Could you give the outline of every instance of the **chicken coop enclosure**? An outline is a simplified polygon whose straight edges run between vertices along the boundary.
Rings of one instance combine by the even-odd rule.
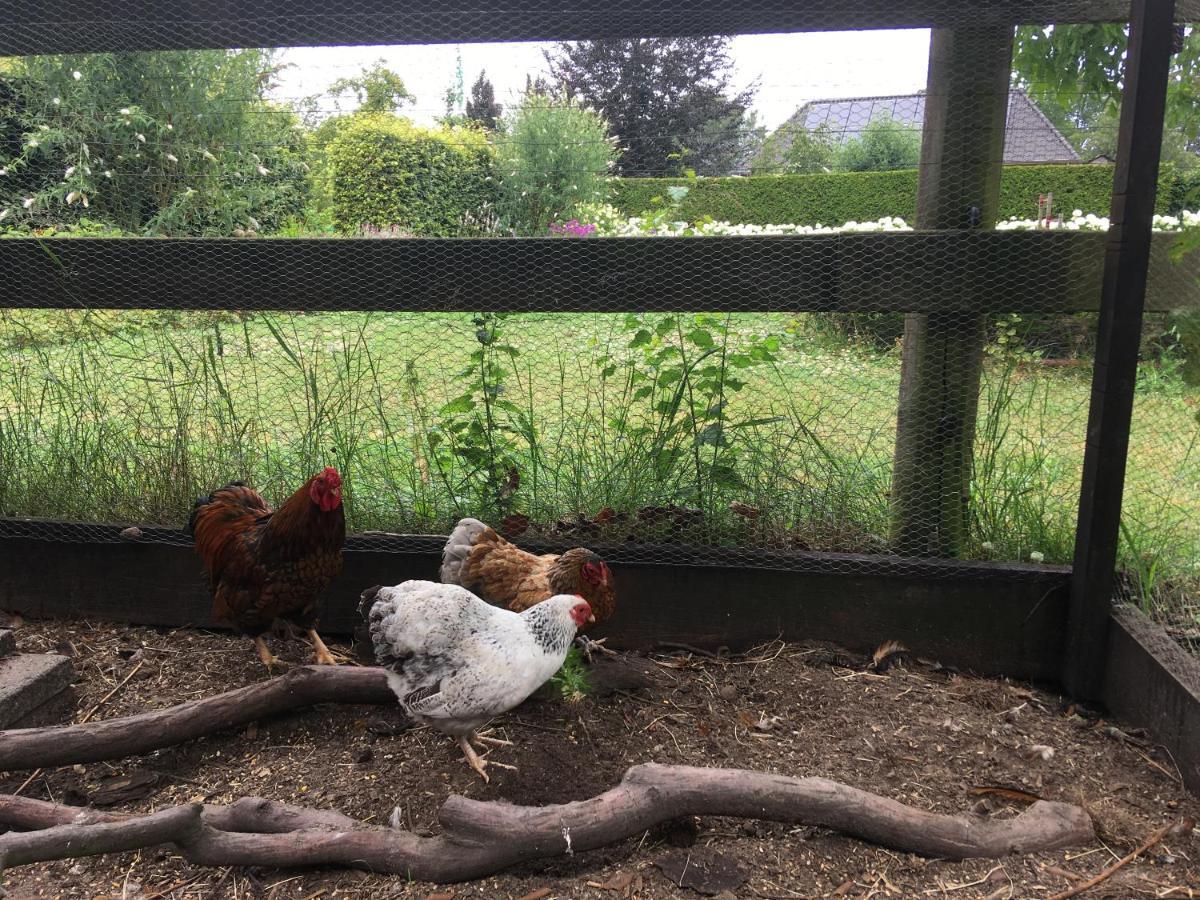
[[[930,0],[556,3],[531,0],[408,2],[49,2],[0,1],[0,56],[37,60],[19,73],[0,67],[0,281],[4,348],[0,363],[0,606],[32,616],[94,617],[159,625],[210,624],[209,599],[184,526],[193,497],[237,477],[279,501],[320,466],[335,462],[346,477],[348,539],[345,572],[329,591],[325,629],[352,633],[362,587],[434,576],[444,536],[459,516],[484,518],[527,547],[594,546],[612,564],[623,605],[607,631],[614,646],[747,646],[777,637],[824,639],[863,649],[891,639],[952,666],[1054,683],[1153,729],[1193,789],[1200,788],[1200,477],[1194,391],[1186,386],[1186,314],[1200,305],[1195,257],[1172,258],[1188,217],[1171,206],[1159,160],[1171,56],[1200,6],[1167,0],[953,3]],[[451,125],[398,165],[388,157],[396,125],[357,120],[320,151],[350,160],[329,179],[376,172],[362,203],[331,206],[342,235],[299,233],[284,173],[306,165],[279,106],[235,91],[227,57],[214,59],[215,82],[146,62],[149,51],[725,35],[882,28],[931,28],[929,68],[918,121],[894,97],[822,112],[821,140],[862,142],[883,108],[920,143],[905,220],[849,210],[840,221],[704,222],[686,204],[722,185],[691,173],[648,171],[644,210],[585,203],[593,218],[504,224],[505,179],[583,179],[570,168],[519,171],[504,140]],[[1016,26],[1130,22],[1114,164],[1086,160],[1011,79]],[[158,115],[167,97],[184,111],[198,89],[236,122],[219,148],[186,116]],[[424,183],[461,170],[473,213],[448,215]],[[391,221],[380,196],[400,193],[420,210],[420,223]],[[193,197],[234,197],[232,219],[205,218]],[[1033,162],[1067,169],[1056,199],[1032,171]],[[63,109],[81,91],[81,117],[105,123],[91,140]],[[1076,209],[1088,186],[1103,182],[1103,209]],[[812,134],[789,118],[784,156]],[[100,207],[126,226],[96,225]],[[10,87],[28,78],[21,106]]]

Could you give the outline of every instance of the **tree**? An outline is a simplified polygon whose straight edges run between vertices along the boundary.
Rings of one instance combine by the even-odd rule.
[[[329,86],[329,94],[336,99],[348,92],[353,93],[360,111],[369,113],[386,112],[395,112],[407,104],[415,102],[416,98],[409,93],[402,79],[398,74],[386,67],[385,60],[380,58],[368,68],[364,67],[357,77],[338,79]]]
[[[753,125],[746,118],[756,90],[755,85],[734,94],[731,85],[732,65],[726,36],[688,38],[615,39],[561,43],[545,54],[552,79],[564,94],[603,114],[623,149],[616,171],[627,177],[678,175],[688,168],[705,175],[726,175],[745,159]]]
[[[466,105],[466,114],[467,118],[476,122],[486,129],[494,131],[503,112],[503,106],[495,101],[494,88],[491,82],[486,77],[486,71],[481,71],[471,90],[471,96]]]
[[[838,147],[834,137],[825,123],[812,130],[790,120],[765,139],[761,148],[752,161],[751,174],[807,174],[831,171],[835,166]]]
[[[508,113],[503,133],[496,138],[497,176],[500,186],[500,214],[506,226],[518,233],[532,235],[545,234],[550,224],[565,218],[578,204],[602,202],[606,199],[608,173],[614,162],[615,152],[612,139],[607,135],[608,125],[601,116],[570,101],[538,93],[524,95],[520,105]]]
[[[848,141],[836,150],[834,161],[837,168],[847,171],[883,171],[916,167],[920,156],[921,134],[918,129],[896,121],[886,114],[873,117],[859,136]]]
[[[0,180],[0,207],[9,209],[8,221],[33,225],[71,221],[83,215],[135,234],[227,234],[236,229],[271,230],[302,210],[307,196],[302,134],[293,111],[271,104],[265,97],[277,68],[271,50],[204,50],[21,57],[4,78],[9,87],[8,109],[20,124],[21,146],[0,165],[10,176]],[[12,195],[10,184],[19,185],[20,196]]]
[[[1025,90],[1086,159],[1102,153],[1115,157],[1120,100],[1124,84],[1124,62],[1128,39],[1126,27],[1120,24],[1084,24],[1017,28],[1013,53],[1013,85]],[[1200,33],[1190,26],[1179,26],[1168,86],[1163,151],[1164,160],[1186,169],[1197,165],[1200,148]]]

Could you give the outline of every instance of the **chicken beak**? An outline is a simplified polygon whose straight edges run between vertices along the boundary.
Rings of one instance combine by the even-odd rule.
[[[589,623],[593,623],[596,621],[594,613],[590,613],[588,617],[587,622]]]

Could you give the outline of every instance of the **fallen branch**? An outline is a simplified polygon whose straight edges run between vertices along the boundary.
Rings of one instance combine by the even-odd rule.
[[[1195,828],[1196,822],[1191,819],[1185,818],[1162,827],[1153,833],[1140,845],[1124,857],[1106,868],[1095,876],[1049,898],[1049,900],[1067,900],[1095,887],[1111,877],[1119,870],[1156,845],[1169,835],[1188,835]]]
[[[9,833],[0,838],[0,869],[36,862],[134,850],[166,843],[184,843],[199,830],[201,809],[198,803],[175,807],[146,816],[99,824],[62,824],[39,831]]]
[[[395,696],[388,687],[382,670],[375,668],[304,666],[264,682],[160,710],[84,724],[0,731],[0,771],[93,762],[141,754],[246,724],[261,718],[317,703],[374,704],[395,703]]]
[[[938,815],[823,778],[798,778],[739,770],[644,764],[629,769],[618,786],[589,800],[542,807],[528,807],[449,796],[439,814],[443,834],[424,838],[402,830],[365,825],[336,813],[301,808],[258,798],[244,798],[229,807],[204,806],[198,825],[170,837],[181,854],[192,863],[216,866],[259,866],[275,868],[340,865],[434,882],[452,882],[484,877],[519,863],[595,849],[641,833],[664,821],[695,815],[739,817],[823,826],[900,851],[945,858],[1001,857],[1020,852],[1048,851],[1090,842],[1095,837],[1089,817],[1079,806],[1040,800],[1012,819],[991,820],[969,815]],[[0,826],[44,830],[45,840],[31,845],[29,834],[11,833],[0,836],[0,858],[14,863],[108,851],[104,842],[81,839],[91,829],[109,828],[105,835],[129,835],[133,827],[165,814],[135,818],[78,809],[11,795],[0,795]],[[68,849],[52,836],[69,826],[75,843]],[[148,837],[145,846],[163,842],[162,830]]]

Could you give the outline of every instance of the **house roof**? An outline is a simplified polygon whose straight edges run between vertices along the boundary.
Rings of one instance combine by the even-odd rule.
[[[925,108],[925,94],[915,94],[811,101],[798,109],[780,128],[790,131],[802,127],[810,131],[824,125],[840,144],[858,137],[874,117],[886,115],[898,122],[918,128],[922,126]],[[1071,163],[1080,161],[1080,157],[1067,140],[1023,91],[1013,89],[1009,94],[1003,162],[1008,163]]]

